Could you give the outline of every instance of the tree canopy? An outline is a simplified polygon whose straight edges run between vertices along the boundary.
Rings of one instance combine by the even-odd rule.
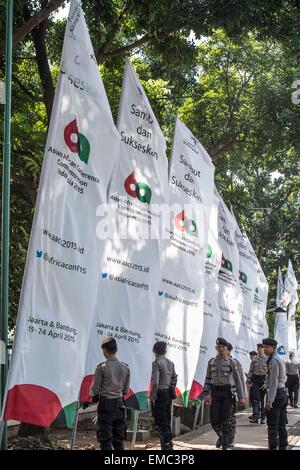
[[[300,202],[299,191],[300,108],[291,101],[293,80],[300,79],[299,5],[297,0],[150,0],[84,0],[83,5],[94,48],[114,117],[117,115],[126,55],[131,56],[167,140],[170,151],[176,113],[182,119],[208,150],[216,167],[216,184],[225,202],[232,207],[240,225],[248,234],[270,283],[269,308],[275,305],[277,266],[286,266],[289,258],[300,275],[299,211]],[[14,29],[12,142],[11,248],[10,299],[10,328],[14,326],[46,138],[50,118],[64,35],[65,19],[59,19],[56,15],[58,8],[69,3],[59,0],[15,0]],[[5,14],[0,17],[0,79],[4,80]],[[5,0],[0,0],[1,12],[5,11]],[[1,125],[0,138],[3,142],[3,130]]]

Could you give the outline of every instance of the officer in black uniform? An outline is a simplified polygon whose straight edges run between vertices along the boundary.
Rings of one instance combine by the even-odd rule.
[[[267,367],[267,358],[264,353],[263,343],[257,344],[257,349],[258,355],[252,360],[249,371],[247,375],[247,381],[249,385],[250,389],[252,393],[252,397],[253,414],[249,421],[252,423],[258,423],[259,417],[261,424],[265,424],[265,397],[266,393],[265,386],[265,380],[268,368]]]
[[[218,355],[208,361],[207,372],[205,380],[204,389],[205,403],[210,405],[210,418],[211,424],[218,437],[216,447],[222,447],[223,450],[230,450],[230,415],[232,407],[232,380],[236,388],[237,393],[240,404],[245,405],[245,397],[236,362],[231,358],[227,356],[227,341],[222,338],[218,338],[216,342]]]
[[[106,361],[99,364],[96,369],[95,375],[90,394],[93,398],[93,402],[99,401],[97,411],[98,415],[97,428],[97,439],[102,450],[112,450],[112,446],[116,450],[124,450],[123,442],[126,437],[126,411],[123,397],[128,394],[130,382],[130,371],[128,367],[125,363],[119,361],[116,356],[117,348],[117,344],[115,338],[106,338],[101,345]]]
[[[287,398],[285,389],[286,373],[285,364],[276,353],[277,341],[271,338],[265,338],[262,342],[266,356],[268,356],[267,364],[268,366],[268,370],[266,378],[267,399],[266,408],[266,412],[268,431],[268,442],[270,450],[286,450],[288,445],[286,425],[287,421]]]
[[[165,357],[167,344],[162,341],[154,343],[153,350],[156,358],[152,365],[152,369],[150,389],[150,398],[152,411],[152,415],[159,432],[161,448],[163,450],[172,450],[173,446],[172,442],[171,413],[172,400],[176,397],[175,388],[176,390],[177,377],[174,364],[172,361]]]

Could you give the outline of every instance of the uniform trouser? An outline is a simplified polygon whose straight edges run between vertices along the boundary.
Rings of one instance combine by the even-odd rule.
[[[287,383],[289,398],[292,406],[297,405],[298,401],[299,387],[299,378],[297,374],[288,374],[287,377]]]
[[[212,401],[210,409],[210,419],[212,427],[216,433],[221,439],[223,448],[227,448],[230,443],[230,423],[232,408],[233,396],[231,390],[231,385],[227,386],[213,386],[211,389],[212,397]]]
[[[264,386],[264,376],[252,376],[251,383],[252,385],[251,389],[252,393],[252,397],[253,417],[257,419],[260,415],[263,419],[265,416],[265,403],[266,391],[263,386]]]
[[[234,397],[232,401],[232,403],[230,415],[230,422],[229,439],[231,445],[234,441],[235,436],[236,432],[236,420],[235,416],[236,410],[236,397]]]
[[[100,398],[97,411],[98,415],[97,432],[97,439],[100,444],[102,450],[112,450],[112,445],[115,450],[124,450],[123,442],[126,437],[126,411],[124,403],[121,398],[114,399]]]
[[[159,433],[161,446],[162,449],[170,449],[172,445],[171,417],[171,412],[172,400],[169,389],[165,389],[157,391],[157,396],[154,407],[152,404],[152,415]]]
[[[270,450],[284,449],[288,446],[286,425],[287,419],[287,399],[285,389],[281,389],[277,389],[277,393],[271,409],[266,411],[268,431],[268,442]]]

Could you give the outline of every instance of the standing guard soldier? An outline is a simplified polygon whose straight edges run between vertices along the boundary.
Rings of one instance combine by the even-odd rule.
[[[299,381],[300,365],[294,358],[294,353],[290,351],[289,356],[289,361],[285,362],[287,378],[288,393],[291,407],[298,408]]]
[[[252,415],[249,416],[249,419],[252,419],[254,415],[253,412],[253,387],[250,387],[249,372],[247,375],[247,379],[246,384],[248,389],[249,395],[249,401],[252,408]],[[255,351],[250,351],[249,355],[251,360],[250,367],[253,360],[254,359],[257,357],[257,352]]]
[[[257,349],[258,355],[252,360],[249,371],[247,375],[247,382],[249,386],[252,393],[252,401],[253,413],[250,419],[250,423],[258,423],[260,417],[260,424],[265,424],[265,398],[266,394],[265,383],[266,375],[268,370],[267,363],[267,358],[264,353],[264,348],[262,343],[257,344]]]
[[[174,363],[172,361],[165,357],[167,344],[162,341],[154,343],[153,350],[156,358],[152,365],[152,371],[150,389],[150,398],[152,411],[152,415],[159,432],[161,448],[163,450],[172,450],[173,446],[172,442],[171,413],[172,400],[176,397],[175,391],[177,380]]]
[[[129,390],[130,380],[130,371],[128,366],[124,363],[118,360],[116,356],[117,348],[117,344],[115,338],[106,338],[102,343],[101,347],[106,360],[97,366],[93,383],[91,389],[91,394],[93,398],[93,402],[99,401],[97,411],[98,415],[97,428],[97,439],[102,450],[112,450],[112,445],[115,451],[124,450],[123,442],[126,437],[126,410],[124,402],[124,396],[126,396]]]
[[[236,387],[234,383],[233,377],[231,378],[232,392],[232,405],[230,417],[230,442],[229,447],[234,448],[234,440],[236,432],[236,420],[235,416],[236,410]],[[227,342],[227,356],[233,359],[236,364],[237,368],[243,388],[244,397],[246,397],[246,393],[245,380],[244,373],[242,365],[238,359],[232,356],[233,347],[231,343]]]
[[[232,407],[232,377],[236,388],[238,397],[240,404],[245,405],[245,400],[244,393],[237,366],[233,359],[227,356],[227,341],[222,338],[218,338],[216,342],[217,352],[217,356],[208,361],[207,371],[204,388],[205,403],[210,405],[210,416],[211,424],[218,437],[216,445],[217,449],[222,446],[222,450],[230,450],[230,414]]]
[[[269,450],[286,450],[288,445],[286,425],[287,421],[287,398],[285,389],[286,375],[285,364],[276,353],[277,341],[271,338],[267,338],[262,341],[265,353],[268,358],[267,362],[268,370],[266,378],[267,397],[266,412],[268,431],[268,438]]]

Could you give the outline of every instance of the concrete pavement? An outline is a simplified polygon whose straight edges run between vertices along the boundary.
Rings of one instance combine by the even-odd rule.
[[[248,412],[244,411],[236,414],[237,426],[237,430],[234,449],[239,450],[266,450],[268,447],[267,432],[267,425],[253,424],[249,423]],[[175,450],[218,450],[215,446],[217,438],[215,432],[211,429],[203,433],[202,433],[201,429],[188,433],[173,440]],[[295,449],[300,450],[300,408],[296,409],[288,407],[288,423],[287,427],[289,435],[289,449],[295,448]],[[154,449],[158,449],[158,445],[151,448]]]

